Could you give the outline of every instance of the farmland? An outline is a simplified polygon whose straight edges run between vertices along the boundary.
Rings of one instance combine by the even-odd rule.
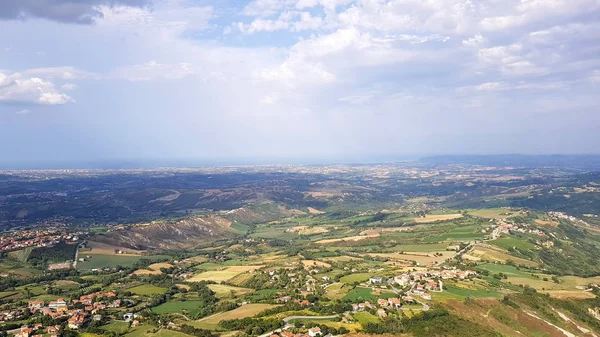
[[[145,284],[147,285],[142,285],[127,289],[129,291],[135,294],[140,295],[150,296],[159,295],[165,293],[166,289],[161,287],[158,287],[153,285]]]
[[[393,164],[319,167],[292,166],[285,168],[235,168],[161,172],[150,178],[143,173],[122,173],[107,176],[116,181],[94,185],[91,197],[85,185],[69,193],[80,193],[75,203],[93,199],[73,211],[96,219],[89,229],[80,217],[77,226],[63,226],[59,231],[73,248],[79,246],[77,267],[50,271],[41,253],[33,264],[28,255],[33,250],[16,245],[0,257],[0,314],[34,304],[47,307],[49,302],[64,298],[68,309],[86,312],[86,321],[77,333],[84,336],[119,335],[134,337],[149,336],[258,337],[285,326],[290,333],[306,334],[308,329],[320,325],[324,335],[347,336],[347,332],[374,335],[433,337],[447,335],[493,336],[492,330],[507,336],[564,336],[555,326],[577,336],[590,336],[577,327],[600,332],[600,322],[594,316],[600,292],[600,239],[595,230],[600,223],[593,208],[599,178],[569,170],[485,167]],[[122,216],[102,226],[112,216],[94,205],[108,200],[119,208]],[[35,310],[17,321],[19,325],[48,320]],[[539,198],[553,201],[550,208],[537,204]],[[134,313],[131,324],[124,322],[127,313]],[[70,317],[64,316],[56,320],[64,325]],[[9,244],[17,231],[5,235]],[[20,203],[34,202],[23,196]]]
[[[164,314],[177,313],[192,316],[196,316],[200,311],[206,304],[204,302],[200,301],[186,300],[188,301],[169,301],[160,305],[156,307],[152,308],[152,311],[158,314]]]
[[[217,326],[220,321],[225,320],[236,319],[240,319],[253,316],[267,309],[271,308],[276,307],[275,305],[265,304],[246,304],[236,309],[229,311],[213,315],[202,319],[195,322],[195,326],[203,328],[213,328]]]

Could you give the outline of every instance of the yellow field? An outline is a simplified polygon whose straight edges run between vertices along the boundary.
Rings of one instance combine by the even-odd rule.
[[[550,220],[546,220],[536,219],[533,221],[537,224],[550,226],[555,227],[559,225],[560,224],[556,221]]]
[[[227,281],[237,286],[242,286],[254,276],[254,274],[246,273],[242,273]]]
[[[560,283],[554,283],[551,279],[549,275],[540,274],[536,274],[540,279],[534,279],[523,277],[510,277],[504,282],[510,282],[513,284],[520,284],[527,285],[541,291],[554,292],[557,294],[569,294],[573,295],[579,292],[583,293],[584,289],[578,289],[586,286],[591,283],[597,283],[600,281],[600,277],[586,278],[575,276],[562,276],[558,277]],[[543,280],[544,277],[548,278],[548,282]],[[588,295],[579,295],[583,297]]]
[[[157,270],[139,269],[137,270],[136,270],[131,274],[136,275],[161,275],[162,273],[161,271]]]
[[[237,287],[227,285],[219,284],[209,284],[208,286],[211,290],[215,292],[216,297],[220,298],[227,297],[231,297],[233,291],[233,295],[236,296],[246,294],[254,291],[253,289]]]
[[[116,255],[114,250],[119,250],[128,252],[125,254],[117,254],[123,256],[139,256],[144,252],[137,250],[123,247],[115,246],[103,243],[91,241],[88,241],[88,247],[91,248],[91,251],[82,251],[81,254],[86,255],[96,254],[103,255]]]
[[[558,290],[552,290],[548,291],[541,291],[544,293],[548,293],[551,297],[561,299],[586,299],[595,298],[594,294],[590,292],[580,291]]]
[[[277,307],[280,305],[262,304],[247,304],[233,310],[209,316],[197,321],[202,326],[208,327],[213,326],[213,327],[217,326],[219,322],[223,320],[236,319],[242,319],[247,317],[251,317],[263,311],[272,308]]]
[[[362,259],[350,256],[337,256],[335,257],[329,257],[323,258],[323,260],[331,262],[344,262],[355,261],[359,261]]]
[[[336,300],[341,299],[353,288],[343,283],[335,283],[337,284],[333,284],[325,289],[325,296],[329,298],[329,299]]]
[[[164,268],[171,268],[174,266],[168,263],[155,263],[150,265],[149,265],[147,269],[139,269],[133,272],[132,274],[137,275],[158,275],[162,274],[161,270],[159,269]]]
[[[307,208],[310,214],[323,214],[326,212],[321,211],[311,207],[309,207]]]
[[[506,253],[500,249],[488,247],[486,246],[476,245],[473,249],[466,254],[463,255],[463,259],[474,261],[487,261],[494,262],[505,263],[510,260],[519,265],[522,265],[530,267],[536,267],[539,265],[536,262],[513,256]]]
[[[370,238],[377,237],[379,236],[379,232],[375,235],[370,235],[354,236],[336,239],[326,239],[317,241],[314,243],[321,244],[325,244],[338,242],[351,241],[357,241]]]
[[[318,267],[322,267],[329,268],[332,266],[329,264],[324,262],[313,260],[302,260],[302,264],[303,264],[305,269],[313,268]]]
[[[438,252],[425,253],[423,252],[406,252],[402,254],[398,253],[372,253],[364,254],[373,257],[381,257],[386,258],[392,261],[414,261],[422,265],[428,265],[437,262],[442,262],[447,259],[453,256],[456,252],[446,251],[440,251]],[[434,256],[433,253],[439,253],[443,256]]]
[[[198,274],[194,276],[187,281],[191,282],[210,281],[220,282],[227,281],[235,277],[240,274],[245,273],[249,271],[259,269],[264,266],[260,265],[258,266],[231,266],[226,268],[222,270],[210,271],[203,272]]]
[[[464,216],[461,214],[450,214],[432,215],[428,214],[423,218],[421,217],[412,219],[417,223],[428,223],[440,221],[446,221],[461,218]]]
[[[160,271],[161,268],[167,268],[165,269],[171,268],[174,266],[168,263],[155,263],[148,266],[148,269],[153,270]]]

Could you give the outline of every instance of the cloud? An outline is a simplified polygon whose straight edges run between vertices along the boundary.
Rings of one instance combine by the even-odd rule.
[[[9,74],[0,73],[0,103],[23,103],[47,105],[59,105],[74,101],[67,95],[57,91],[53,83],[37,77],[27,77],[19,73]]]
[[[71,67],[66,66],[64,67],[57,67],[39,68],[29,69],[24,72],[25,75],[45,78],[50,79],[73,80],[86,79],[90,79],[99,78],[100,75],[89,72]]]
[[[31,113],[31,111],[27,109],[24,109],[16,111],[16,114],[21,114],[19,115],[27,114]]]
[[[144,6],[149,4],[150,0],[2,0],[0,3],[0,19],[18,19],[22,20],[34,17],[69,23],[88,24],[93,23],[94,19],[103,16],[97,6],[105,5],[108,6],[122,5],[129,6]]]
[[[178,80],[198,72],[190,63],[162,64],[155,61],[150,61],[146,63],[124,67],[113,70],[110,77],[116,79],[121,79],[131,81],[171,80]]]

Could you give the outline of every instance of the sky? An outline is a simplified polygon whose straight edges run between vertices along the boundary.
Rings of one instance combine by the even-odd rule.
[[[184,160],[229,162],[354,161],[432,154],[510,154],[600,153],[600,0],[127,0],[1,0],[0,11],[0,163],[45,163],[89,161]]]

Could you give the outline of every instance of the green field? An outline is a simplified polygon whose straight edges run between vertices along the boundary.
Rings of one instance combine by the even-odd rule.
[[[340,282],[342,282],[348,284],[352,284],[355,282],[363,282],[369,280],[369,279],[372,275],[373,274],[365,273],[356,273],[354,274],[347,275],[345,276],[340,278]]]
[[[207,286],[214,292],[216,297],[221,298],[233,297],[241,295],[250,293],[254,291],[254,289],[244,288],[221,284],[211,284]]]
[[[353,315],[353,316],[360,324],[364,326],[368,323],[375,323],[379,321],[378,317],[368,312],[364,311],[362,312],[358,312]]]
[[[167,289],[149,284],[145,284],[139,286],[127,289],[129,291],[137,295],[147,296],[160,295],[165,293]]]
[[[77,262],[77,269],[82,270],[88,269],[105,268],[115,268],[119,266],[127,267],[132,265],[137,262],[141,259],[147,259],[151,261],[157,261],[166,258],[170,257],[165,255],[145,256],[132,256],[112,255],[94,254],[90,254],[90,259],[84,262]]]
[[[447,233],[442,234],[438,236],[424,238],[423,242],[427,243],[431,242],[454,241],[465,241],[482,240],[484,235],[481,231],[482,226],[476,225],[472,225],[474,226],[469,226],[453,228]]]
[[[453,286],[446,286],[443,292],[439,293],[432,293],[432,298],[436,300],[440,300],[442,301],[450,299],[457,299],[461,300],[467,297],[474,298],[500,298],[504,295],[497,291],[488,289],[476,288],[472,289]]]
[[[129,329],[130,324],[129,322],[119,321],[114,321],[114,320],[100,327],[100,328],[108,332],[112,332],[118,334],[122,334],[128,331]]]
[[[489,242],[492,244],[505,249],[515,248],[528,250],[535,249],[535,245],[529,242],[525,239],[523,239],[512,237],[502,237],[497,239]]]
[[[392,297],[397,297],[397,294],[383,290],[382,290],[380,294],[374,294],[371,288],[356,287],[343,297],[343,300],[348,300],[354,302],[358,302],[369,301],[372,303],[374,303],[380,298],[386,299]]]
[[[194,301],[190,300],[188,301],[169,301],[153,308],[152,307],[152,311],[158,314],[164,314],[179,313],[183,314],[187,316],[196,316],[204,306],[204,301]]]

